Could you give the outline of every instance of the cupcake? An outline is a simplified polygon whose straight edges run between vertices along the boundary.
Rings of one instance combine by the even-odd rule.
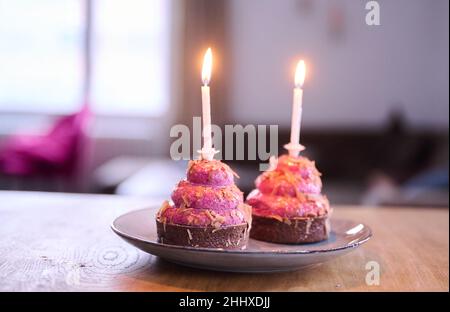
[[[244,249],[248,241],[251,222],[251,207],[244,203],[243,194],[234,183],[234,172],[225,164],[217,160],[190,160],[187,172],[187,178],[178,183],[172,193],[170,201],[165,201],[156,215],[157,232],[160,243],[196,247],[235,249]]]
[[[314,162],[305,157],[296,157],[284,155],[279,158],[275,167],[261,174],[255,181],[256,189],[249,194],[246,201],[252,208],[252,226],[251,237],[260,240],[277,243],[293,244],[318,242],[328,238],[330,228],[329,219],[331,212],[329,202],[325,196],[321,194],[322,183],[320,178],[321,174],[317,169]]]

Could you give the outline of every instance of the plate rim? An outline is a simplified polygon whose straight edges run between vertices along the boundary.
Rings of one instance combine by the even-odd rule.
[[[155,247],[173,249],[178,250],[182,250],[190,252],[210,252],[215,253],[238,254],[247,254],[256,255],[260,254],[267,255],[289,255],[310,254],[334,252],[355,248],[365,243],[372,238],[373,234],[372,230],[367,224],[359,222],[361,224],[366,228],[368,232],[366,236],[354,243],[347,245],[333,248],[310,250],[284,251],[281,250],[277,251],[250,251],[246,249],[238,250],[218,248],[195,247],[176,245],[171,245],[142,239],[125,233],[117,228],[115,224],[118,219],[127,215],[146,210],[153,210],[158,208],[154,208],[148,207],[147,208],[135,209],[122,214],[116,217],[115,218],[110,225],[110,227],[114,233],[123,238],[132,240],[151,245]],[[348,219],[338,219],[336,220],[349,221],[353,221]],[[290,245],[288,244],[282,244],[270,243],[276,245]],[[307,243],[302,245],[308,245]]]

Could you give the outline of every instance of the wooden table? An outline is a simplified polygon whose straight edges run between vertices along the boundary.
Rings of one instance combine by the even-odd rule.
[[[109,225],[115,217],[127,211],[157,204],[148,199],[101,195],[81,195],[54,193],[12,192],[0,192],[0,291],[78,291],[82,290],[97,291],[314,291],[412,291],[416,290],[431,291],[449,291],[449,209],[402,208],[335,207],[335,217],[353,219],[366,223],[372,227],[374,237],[366,244],[354,252],[321,265],[292,273],[262,274],[244,274],[212,272],[181,267],[142,252],[124,242],[110,230]],[[370,261],[376,261],[381,267],[380,286],[366,285],[366,264]]]

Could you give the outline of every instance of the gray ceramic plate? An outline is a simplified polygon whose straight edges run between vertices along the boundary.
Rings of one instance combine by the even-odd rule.
[[[369,227],[361,223],[345,220],[336,220],[332,219],[330,236],[328,240],[314,244],[294,245],[274,244],[250,239],[248,246],[245,250],[230,250],[176,246],[159,243],[157,239],[155,219],[154,218],[157,208],[148,208],[127,213],[117,218],[112,225],[113,231],[131,244],[144,251],[178,264],[204,269],[239,272],[273,272],[294,270],[331,260],[356,248],[370,239],[372,234]]]

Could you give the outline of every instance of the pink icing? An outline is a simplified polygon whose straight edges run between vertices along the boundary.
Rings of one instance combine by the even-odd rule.
[[[277,219],[310,217],[326,215],[330,210],[329,203],[326,197],[320,194],[322,186],[320,178],[321,174],[316,168],[314,162],[304,157],[291,157],[287,155],[283,155],[278,160],[275,170],[265,172],[258,177],[255,182],[257,189],[251,192],[247,198],[247,203],[252,206],[252,213],[256,215],[277,218]]]
[[[208,226],[219,227],[242,224],[247,222],[243,208],[227,210],[220,213],[207,209],[181,208],[175,207],[167,203],[167,208],[163,211],[159,217],[161,220],[168,223],[186,225],[204,227]]]
[[[262,193],[283,196],[297,196],[298,193],[312,193],[319,194],[321,191],[322,185],[320,177],[320,173],[316,168],[314,163],[305,157],[294,158],[287,155],[283,155],[278,160],[277,166],[275,170],[265,172],[258,177],[255,182],[257,187]]]
[[[210,161],[204,160],[195,160],[190,162],[187,172],[187,181],[198,184],[207,185],[223,186],[230,185],[234,184],[234,173],[229,166],[219,161],[215,160]]]
[[[291,219],[297,217],[303,218],[308,217],[315,217],[325,215],[327,214],[329,207],[329,202],[325,196],[318,194],[303,194],[298,197],[269,195],[260,193],[259,190],[255,190],[250,193],[247,199],[247,203],[252,206],[252,212],[254,215],[265,216],[279,216],[284,219],[285,218]]]
[[[207,186],[199,184],[193,184],[186,180],[179,182],[172,194],[172,200],[177,207],[188,207],[198,209],[210,209],[214,211],[219,212],[226,210],[235,209],[237,205],[243,202],[243,194],[234,184],[227,186]]]
[[[158,213],[159,220],[175,224],[205,227],[206,226],[222,227],[244,223],[249,221],[251,217],[251,209],[248,205],[244,204],[243,195],[234,183],[234,174],[230,167],[219,161],[194,160],[190,162],[187,172],[187,180],[183,180],[178,183],[171,195],[173,203],[165,202]]]

